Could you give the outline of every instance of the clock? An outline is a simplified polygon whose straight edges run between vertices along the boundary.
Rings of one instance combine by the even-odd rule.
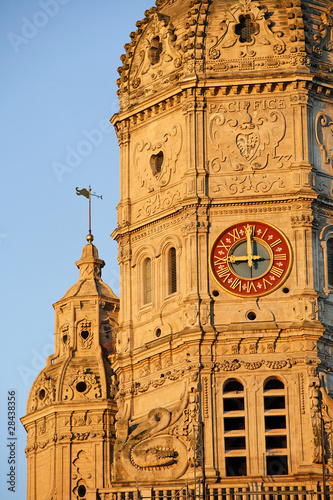
[[[279,229],[268,223],[256,221],[247,221],[232,225],[222,231],[212,245],[209,262],[211,273],[219,285],[227,292],[240,297],[259,297],[271,293],[281,286],[288,276],[292,265],[292,254],[291,247],[286,237]]]

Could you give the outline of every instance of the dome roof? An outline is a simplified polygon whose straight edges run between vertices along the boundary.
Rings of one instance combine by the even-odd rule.
[[[323,0],[310,4],[304,1],[271,0],[265,1],[235,0],[157,0],[155,6],[145,12],[145,18],[136,24],[137,30],[130,34],[131,42],[125,45],[126,52],[121,58],[123,64],[118,70],[120,74],[118,81],[121,111],[152,96],[167,95],[178,87],[185,88],[193,83],[208,86],[232,84],[235,79],[250,83],[263,82],[266,77],[281,79],[297,74],[323,79],[333,83],[333,8],[330,0]]]

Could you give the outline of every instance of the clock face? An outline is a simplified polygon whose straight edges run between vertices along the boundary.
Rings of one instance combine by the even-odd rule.
[[[292,263],[292,254],[290,245],[283,233],[273,226],[264,222],[252,221],[241,222],[228,227],[217,237],[212,247],[210,255],[210,269],[215,279],[224,290],[234,295],[242,297],[256,297],[268,294],[277,289],[287,279]]]

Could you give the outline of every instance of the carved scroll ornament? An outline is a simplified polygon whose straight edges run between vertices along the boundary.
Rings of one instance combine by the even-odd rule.
[[[172,173],[176,172],[176,167],[178,159],[182,146],[183,139],[182,134],[182,129],[179,124],[175,124],[172,128],[170,132],[166,132],[162,137],[154,142],[141,140],[135,144],[134,151],[134,161],[135,167],[141,182],[141,186],[144,186],[148,192],[153,192],[156,188],[165,186],[169,183]],[[158,155],[160,155],[160,161],[159,168],[156,170],[155,161]]]
[[[223,166],[235,171],[240,171],[248,169],[257,170],[264,169],[267,165],[269,158],[275,159],[281,162],[281,157],[277,155],[277,148],[284,137],[286,132],[286,121],[282,112],[276,110],[253,118],[248,111],[250,103],[244,103],[244,109],[235,117],[228,114],[218,113],[212,115],[210,121],[209,133],[212,141],[220,155],[211,161],[211,171],[216,172],[221,170]]]
[[[218,59],[222,54],[224,49],[234,46],[236,43],[242,47],[240,56],[248,56],[253,57],[256,53],[253,49],[249,49],[250,46],[259,45],[272,45],[275,54],[282,54],[285,50],[285,44],[282,39],[283,33],[279,32],[274,33],[270,27],[270,21],[266,20],[265,16],[268,9],[260,6],[259,2],[248,0],[244,0],[235,5],[229,10],[223,11],[220,25],[221,33],[219,37],[213,37],[212,41],[213,43],[209,50],[209,57],[212,59]]]
[[[323,113],[319,112],[316,117],[315,128],[316,139],[322,153],[323,162],[329,165],[333,174],[333,119]]]

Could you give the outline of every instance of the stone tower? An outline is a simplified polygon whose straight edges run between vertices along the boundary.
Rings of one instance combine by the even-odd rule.
[[[27,404],[27,415],[21,420],[28,434],[26,452],[28,464],[28,483],[27,500],[86,498],[86,490],[110,484],[109,480],[114,439],[114,418],[116,411],[114,399],[116,387],[115,378],[108,356],[114,349],[114,331],[118,324],[119,300],[105,283],[101,279],[101,270],[105,264],[99,257],[97,249],[92,243],[93,237],[88,235],[88,244],[84,246],[81,259],[76,264],[81,274],[78,282],[70,288],[63,298],[54,304],[55,312],[55,352],[47,360],[47,364],[35,381],[31,389]]]
[[[57,383],[57,397],[46,410],[40,394],[44,381],[37,379],[28,402],[28,414],[23,420],[28,432],[29,473],[37,475],[35,467],[42,452],[38,447],[38,422],[59,422],[63,411],[79,412],[78,365],[81,358],[97,378],[97,365],[113,391],[98,394],[86,414],[86,433],[91,433],[90,413],[102,415],[99,455],[92,434],[78,444],[68,437],[62,456],[67,456],[63,471],[72,498],[132,500],[138,496],[168,500],[181,496],[208,496],[223,500],[254,494],[277,495],[286,500],[295,494],[322,494],[325,483],[331,489],[332,461],[333,367],[333,4],[330,0],[306,1],[157,0],[131,35],[118,73],[120,110],[112,119],[120,144],[120,201],[118,207],[118,226],[113,235],[119,244],[120,308],[115,351],[109,350],[103,357],[96,332],[94,346],[82,352],[83,341],[78,321],[92,322],[98,332],[100,319],[91,320],[90,311],[113,311],[102,318],[116,321],[117,298],[94,295],[95,305],[81,306],[82,300],[69,294],[55,305],[59,324],[55,355],[41,375]],[[65,355],[61,328],[68,323],[70,339],[80,339]],[[65,370],[71,370],[68,386],[73,399],[64,401]],[[76,464],[85,453],[85,467]],[[51,451],[60,447],[58,443],[48,445]]]
[[[112,480],[117,484],[173,485],[178,488],[196,479],[211,485],[218,480],[220,487],[248,487],[250,483],[288,487],[298,484],[309,489],[323,476],[321,422],[324,421],[325,463],[332,474],[331,439],[331,410],[326,406],[327,394],[320,386],[332,391],[333,247],[332,175],[333,171],[333,2],[326,0],[316,2],[300,1],[158,0],[130,36],[119,72],[120,111],[111,119],[119,137],[121,185],[117,230],[112,235],[118,241],[121,291],[120,325],[114,367],[119,382],[117,435]]]

